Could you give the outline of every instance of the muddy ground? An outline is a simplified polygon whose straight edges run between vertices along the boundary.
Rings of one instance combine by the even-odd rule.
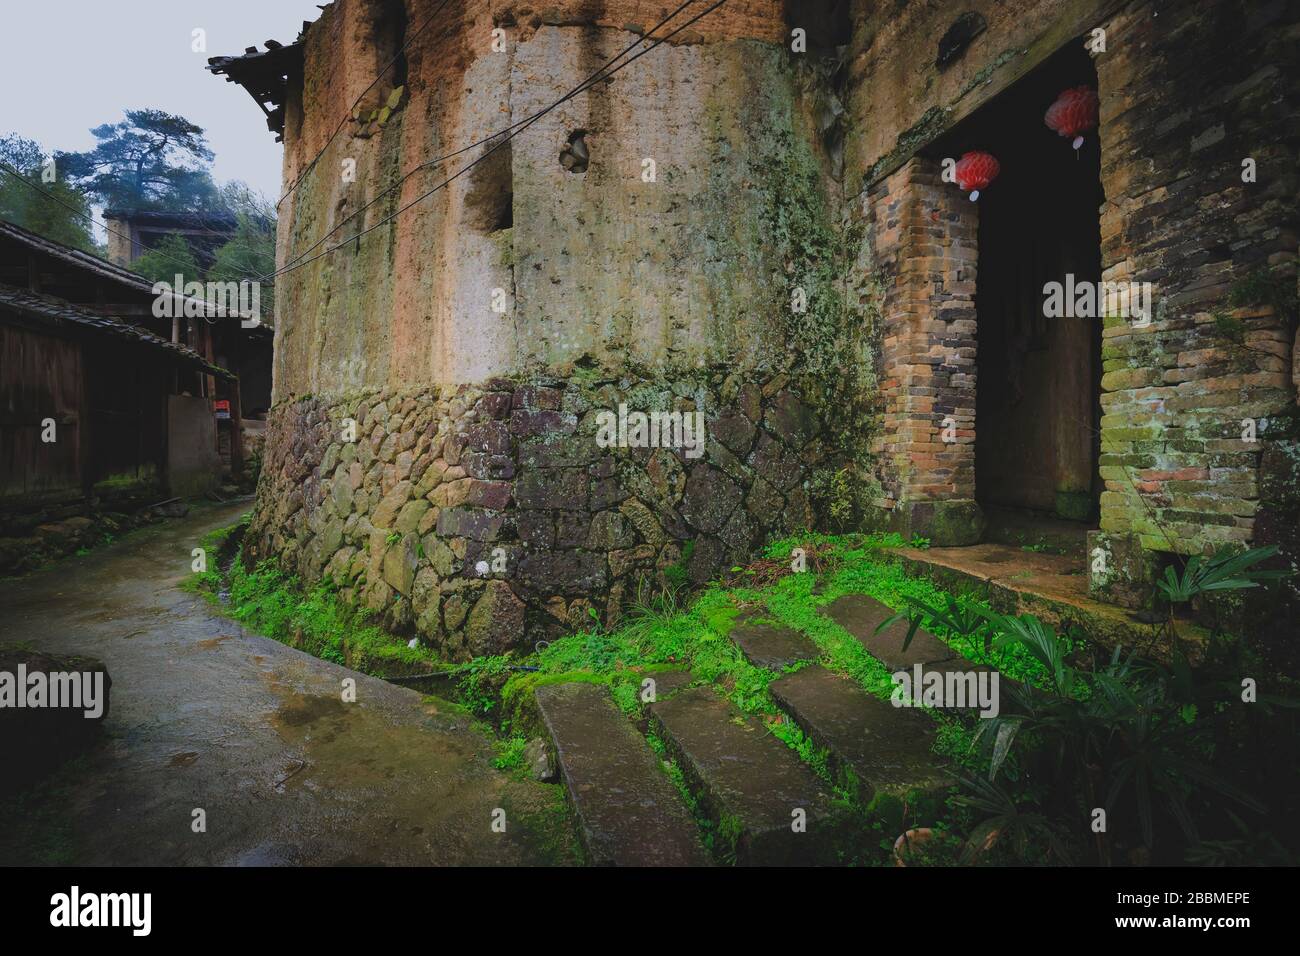
[[[99,743],[37,785],[0,803],[0,864],[268,865],[281,864],[546,864],[574,860],[573,838],[558,789],[496,771],[490,736],[457,707],[315,658],[250,632],[218,614],[204,599],[177,586],[190,572],[190,552],[207,530],[232,523],[250,504],[211,506],[23,578],[0,582],[0,643],[25,642],[39,651],[93,655],[106,663],[112,679],[111,710]],[[342,702],[342,681],[356,679],[357,703]],[[505,833],[492,831],[493,810],[505,809]],[[195,809],[205,811],[207,832],[194,832]]]

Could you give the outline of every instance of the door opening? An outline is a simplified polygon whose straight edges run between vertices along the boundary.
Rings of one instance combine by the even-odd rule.
[[[1088,523],[1095,521],[1102,484],[1098,472],[1100,437],[1101,315],[1047,317],[1044,284],[1057,282],[1066,289],[1100,281],[1100,152],[1096,130],[1090,131],[1079,150],[1044,124],[1043,114],[1061,91],[1081,85],[1097,87],[1096,71],[1081,41],[1068,45],[953,131],[961,135],[947,143],[949,150],[985,149],[997,157],[1001,167],[999,178],[980,195],[976,286],[977,356],[975,439],[976,497],[995,525],[998,510],[1014,509]]]

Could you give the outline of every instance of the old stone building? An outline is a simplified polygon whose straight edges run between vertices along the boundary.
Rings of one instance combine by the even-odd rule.
[[[956,4],[894,0],[733,0],[679,4],[638,0],[335,0],[295,43],[213,61],[211,69],[248,88],[285,144],[276,310],[275,405],[247,554],[273,558],[308,581],[330,576],[344,595],[455,657],[500,651],[596,616],[611,621],[645,582],[684,577],[702,583],[782,530],[890,528],[953,546],[979,541],[990,512],[1010,507],[1078,522],[1089,531],[1091,588],[1105,599],[1138,604],[1163,563],[1224,545],[1276,542],[1296,553],[1297,8],[1278,3],[1026,0]],[[602,414],[619,411],[702,413],[708,440],[698,457],[685,447],[609,447],[598,438]],[[1058,94],[1081,86],[1098,91],[1099,119],[1077,148],[1043,122]],[[1133,298],[1050,316],[1043,299],[1049,282],[1133,289]],[[997,157],[1001,171],[975,203],[946,170],[977,149]]]

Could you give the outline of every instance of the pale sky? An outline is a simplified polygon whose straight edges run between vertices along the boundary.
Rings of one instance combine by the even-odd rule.
[[[212,173],[218,183],[242,179],[274,201],[280,195],[282,147],[266,127],[264,117],[247,91],[206,71],[208,56],[241,54],[248,45],[264,49],[267,38],[287,44],[295,39],[304,20],[313,21],[320,15],[316,0],[0,0],[0,136],[15,132],[39,142],[47,152],[84,150],[94,145],[91,127],[121,121],[125,108],[153,108],[182,115],[203,128],[215,156]],[[205,29],[207,52],[192,51],[194,29]]]

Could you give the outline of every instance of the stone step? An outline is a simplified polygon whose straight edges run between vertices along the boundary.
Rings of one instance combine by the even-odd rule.
[[[761,616],[758,612],[749,612],[740,617],[728,636],[738,645],[746,659],[754,666],[774,670],[781,670],[793,663],[816,660],[820,653],[816,645],[807,637],[798,631],[770,622],[755,620]]]
[[[845,781],[855,783],[859,800],[865,804],[879,794],[902,795],[912,789],[935,790],[947,787],[953,782],[940,757],[930,751],[935,735],[934,721],[918,709],[893,706],[890,702],[871,695],[850,679],[814,665],[775,680],[768,686],[774,698],[816,745],[829,751],[831,768]]]
[[[755,718],[743,718],[733,706],[708,686],[685,690],[649,708],[652,721],[709,816],[719,824],[719,833],[730,832],[735,838],[736,862],[741,865],[806,865],[831,859],[835,818],[828,787],[797,755]],[[797,832],[793,824],[800,819],[803,828]]]
[[[875,631],[879,624],[894,615],[896,611],[866,595],[848,594],[837,599],[824,607],[822,612],[855,637],[868,652],[892,671],[910,669],[916,663],[926,665],[956,662],[968,669],[974,667],[954,650],[938,638],[923,628],[918,629],[906,651],[902,648],[909,628],[907,620],[900,620],[881,632]]]
[[[904,619],[877,633],[877,626],[897,612],[865,594],[848,594],[825,606],[823,612],[843,627],[892,672],[906,671],[916,688],[910,696],[918,702],[922,700],[920,685],[916,683],[915,665],[921,665],[923,675],[938,672],[948,682],[948,674],[975,675],[993,670],[987,666],[974,664],[924,628],[918,629],[906,651],[902,649],[909,625]],[[981,708],[971,686],[965,684],[961,697],[945,698],[943,706],[956,710],[975,711]],[[999,695],[1002,685],[1014,683],[999,673]]]
[[[660,768],[659,761],[639,732],[617,709],[604,684],[570,683],[539,687],[534,694],[544,723],[551,736],[590,865],[678,866],[706,865],[710,862],[693,819],[674,784]]]
[[[640,675],[640,684],[638,688],[638,698],[645,701],[644,692],[649,689],[645,684],[646,679],[654,680],[653,689],[654,693],[651,702],[668,698],[695,681],[695,675],[688,670],[674,669],[668,670],[647,671]]]

